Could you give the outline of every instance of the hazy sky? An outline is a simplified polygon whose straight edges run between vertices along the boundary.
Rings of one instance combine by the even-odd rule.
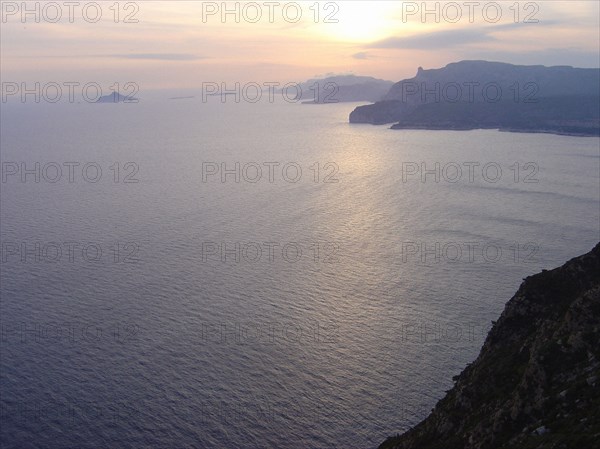
[[[466,2],[426,2],[425,7],[433,12],[439,6],[439,17],[434,13],[422,16],[423,3],[394,1],[380,2],[356,1],[319,2],[198,2],[194,1],[80,2],[28,2],[27,9],[34,11],[24,16],[20,2],[2,1],[1,46],[1,75],[3,81],[24,82],[70,81],[107,83],[133,81],[146,89],[174,87],[199,87],[203,81],[226,82],[294,82],[329,73],[351,73],[374,76],[395,81],[414,75],[417,67],[436,68],[462,59],[484,59],[523,64],[566,65],[599,67],[600,13],[598,1],[554,1],[531,2],[502,1],[497,3],[481,1],[471,6]],[[233,12],[222,17],[224,7]]]

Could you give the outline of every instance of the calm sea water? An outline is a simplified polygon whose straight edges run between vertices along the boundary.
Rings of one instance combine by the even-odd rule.
[[[5,173],[40,163],[40,177],[5,174],[1,196],[2,277],[1,282],[1,442],[5,448],[167,448],[369,448],[419,422],[452,385],[452,378],[477,356],[485,335],[524,277],[588,251],[599,239],[599,139],[497,132],[391,131],[384,127],[349,125],[346,118],[355,105],[241,104],[204,104],[197,99],[170,101],[158,99],[127,105],[15,105],[2,107],[1,147]],[[234,174],[203,176],[203,170],[221,170],[221,162]],[[235,163],[240,163],[239,182],[235,182]],[[53,183],[59,165],[63,177]],[[261,166],[262,179],[254,181]]]

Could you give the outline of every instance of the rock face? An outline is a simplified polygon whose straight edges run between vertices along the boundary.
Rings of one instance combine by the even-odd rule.
[[[478,358],[454,379],[456,384],[436,406],[428,418],[401,436],[391,437],[380,445],[379,449],[455,449],[600,448],[600,243],[591,252],[571,260],[561,267],[526,278],[489,333]]]
[[[416,76],[393,85],[381,102],[356,108],[350,115],[350,123],[383,124],[397,122],[393,129],[465,129],[488,128],[530,132],[547,132],[578,135],[600,135],[600,69],[584,69],[565,66],[548,67],[542,66],[521,66],[503,63],[482,61],[460,61],[440,69],[424,70],[420,67]]]

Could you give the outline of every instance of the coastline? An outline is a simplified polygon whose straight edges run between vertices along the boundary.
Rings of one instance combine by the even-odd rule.
[[[479,126],[475,127],[471,126],[437,126],[425,125],[421,126],[415,125],[407,125],[395,124],[388,128],[392,130],[416,130],[439,131],[462,131],[485,130],[496,130],[499,132],[529,134],[548,134],[572,137],[600,137],[600,132],[593,133],[577,132],[572,132],[548,129],[527,129],[515,128],[491,127],[483,127]]]

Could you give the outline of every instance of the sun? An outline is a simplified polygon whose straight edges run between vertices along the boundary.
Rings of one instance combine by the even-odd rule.
[[[320,28],[322,33],[335,40],[364,43],[373,41],[387,37],[399,28],[397,19],[400,9],[399,2],[391,1],[337,1],[323,4],[322,18]]]

